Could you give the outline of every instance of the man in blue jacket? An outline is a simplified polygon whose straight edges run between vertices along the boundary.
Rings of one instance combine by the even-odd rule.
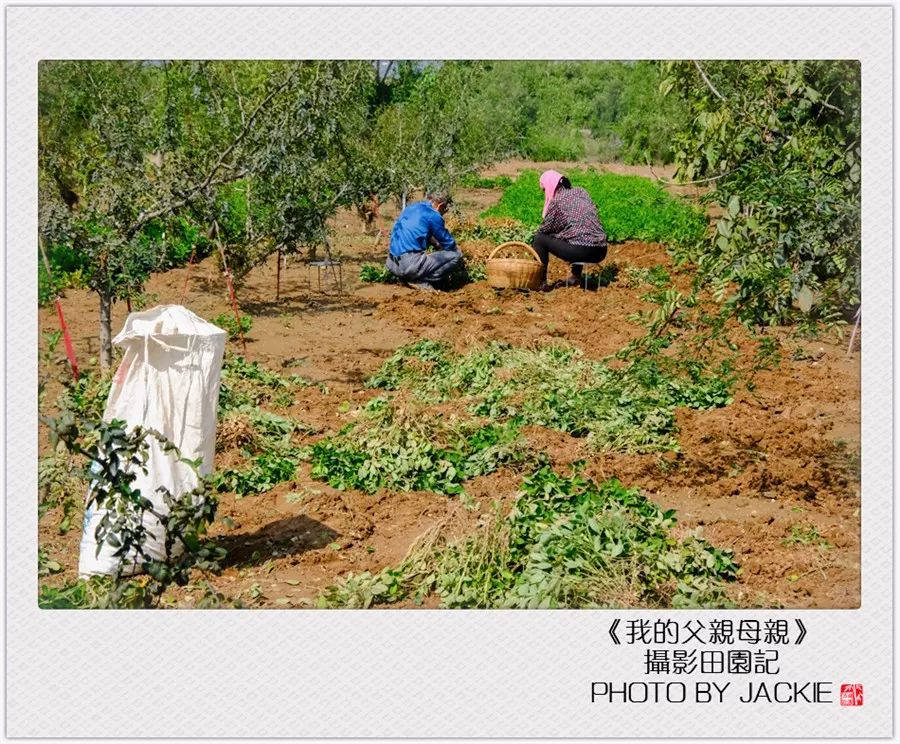
[[[390,250],[385,267],[403,282],[419,289],[434,291],[434,285],[447,275],[462,260],[462,255],[454,239],[445,226],[443,216],[451,202],[449,195],[444,192],[428,192],[425,200],[411,204],[404,209],[398,217],[391,232]],[[430,245],[435,249],[429,253],[425,252]]]

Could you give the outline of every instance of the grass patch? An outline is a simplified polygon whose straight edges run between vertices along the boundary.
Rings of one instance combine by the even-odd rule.
[[[790,535],[782,540],[782,544],[786,546],[799,545],[812,545],[827,549],[834,547],[819,532],[815,525],[802,523],[798,523],[791,526]]]
[[[589,192],[597,207],[609,240],[615,242],[632,239],[676,245],[689,244],[702,239],[706,232],[707,222],[703,212],[686,202],[673,197],[652,180],[642,177],[603,173],[590,169],[572,171],[567,174],[573,186],[585,188]],[[505,188],[498,204],[482,213],[482,217],[498,217],[513,219],[533,232],[540,224],[544,195],[539,185],[539,172],[531,170],[522,172],[512,184]]]
[[[511,177],[502,175],[493,178],[480,176],[476,173],[466,173],[458,180],[458,186],[464,188],[493,189],[504,188],[512,184],[513,180]]]
[[[420,602],[429,594],[437,594],[445,608],[663,607],[730,607],[723,585],[737,576],[739,569],[730,550],[719,550],[694,534],[678,541],[670,532],[676,521],[674,511],[664,511],[636,490],[623,487],[615,478],[598,484],[577,474],[564,477],[545,467],[523,479],[522,491],[510,514],[504,518],[498,511],[486,526],[464,539],[451,543],[432,533],[399,565],[374,574],[351,575],[319,596],[319,607],[366,607],[411,599]]]

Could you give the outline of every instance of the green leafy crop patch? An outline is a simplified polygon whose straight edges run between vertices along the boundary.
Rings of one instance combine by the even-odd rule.
[[[295,454],[288,451],[283,452],[269,451],[253,457],[249,466],[243,469],[228,469],[216,475],[216,487],[218,491],[233,491],[239,498],[245,495],[262,493],[271,489],[279,483],[291,479],[295,474],[298,458]]]
[[[711,375],[700,363],[675,361],[658,355],[637,360],[625,371],[614,369],[602,362],[586,360],[577,348],[555,346],[532,350],[494,342],[461,356],[440,342],[425,340],[400,348],[366,384],[370,387],[391,390],[411,390],[423,403],[434,404],[457,399],[466,403],[470,414],[522,425],[542,426],[587,439],[598,449],[640,453],[676,449],[674,407],[712,408],[729,404],[735,376],[722,369]]]
[[[462,494],[465,480],[492,472],[505,465],[513,466],[535,465],[539,460],[528,449],[515,424],[486,425],[473,420],[448,420],[428,413],[422,406],[402,407],[384,399],[375,399],[361,414],[358,422],[347,427],[335,436],[318,441],[307,450],[312,476],[340,489],[357,489],[371,494],[381,488],[397,490],[426,490],[444,494]]]
[[[665,288],[671,284],[671,277],[667,269],[661,265],[656,265],[649,268],[643,268],[630,266],[625,269],[625,286],[632,288],[640,287],[646,285],[658,289]]]
[[[373,283],[394,284],[399,282],[399,279],[385,267],[371,264],[363,264],[360,269],[360,281],[367,283]]]
[[[286,408],[292,404],[297,390],[312,385],[309,381],[297,375],[285,377],[256,362],[247,362],[242,356],[226,355],[223,362],[219,398],[219,412],[222,416],[229,410],[245,406],[257,406],[268,402],[277,407]]]
[[[517,219],[484,217],[480,219],[463,221],[453,227],[453,235],[463,246],[465,252],[465,242],[486,240],[498,244],[513,241],[530,242],[534,232]]]
[[[458,288],[472,282],[484,280],[486,276],[484,262],[470,260],[465,259],[455,266],[441,284],[448,289]],[[367,283],[394,284],[400,283],[400,279],[385,268],[370,264],[362,264],[360,271],[360,281]]]
[[[226,469],[215,476],[215,488],[221,492],[232,491],[239,498],[245,495],[265,492],[282,482],[293,478],[299,459],[299,448],[293,440],[296,433],[311,433],[315,429],[287,416],[262,409],[261,405],[283,408],[292,405],[297,391],[312,384],[295,374],[286,377],[255,362],[249,363],[241,356],[226,356],[223,366],[219,402],[220,419],[217,434],[217,447],[222,450],[238,447],[248,464],[244,467]]]
[[[475,173],[467,173],[460,178],[459,185],[464,188],[491,189],[502,188],[508,186],[512,183],[512,178],[503,175],[492,178],[481,176]]]
[[[676,521],[674,511],[665,511],[634,489],[629,489],[613,478],[598,485],[576,474],[566,478],[545,467],[524,478],[521,494],[506,518],[497,512],[492,523],[457,543],[433,539],[413,550],[400,566],[387,568],[378,574],[362,573],[328,589],[319,598],[320,607],[365,607],[413,598],[416,602],[433,593],[440,597],[442,606],[454,608],[555,608],[643,606],[648,607],[731,607],[724,591],[724,583],[737,577],[739,569],[730,550],[717,549],[695,534],[678,540],[670,532]]]
[[[95,420],[101,419],[107,403],[112,383],[111,377],[103,375],[96,367],[80,371],[78,379],[74,381],[67,381],[65,389],[56,402],[57,407],[60,411],[73,413],[73,415],[82,416]]]
[[[675,245],[690,244],[702,239],[706,233],[707,221],[701,210],[668,194],[663,188],[647,178],[608,173],[589,170],[572,170],[567,175],[574,187],[582,187],[588,191],[597,207],[604,228],[610,241],[619,242],[631,239]],[[538,171],[524,171],[512,184],[505,188],[498,204],[484,212],[483,216],[512,218],[532,230],[540,226],[544,195],[539,185]]]

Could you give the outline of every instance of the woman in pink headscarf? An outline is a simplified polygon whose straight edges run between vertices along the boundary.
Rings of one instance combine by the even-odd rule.
[[[545,195],[542,222],[534,236],[532,244],[545,268],[545,282],[542,288],[546,290],[550,288],[546,283],[546,269],[550,254],[570,263],[576,262],[599,263],[607,256],[607,237],[599,217],[597,208],[584,188],[574,188],[566,177],[556,171],[550,170],[543,173],[540,178],[540,185]],[[583,265],[573,265],[565,286],[577,286],[581,283]]]

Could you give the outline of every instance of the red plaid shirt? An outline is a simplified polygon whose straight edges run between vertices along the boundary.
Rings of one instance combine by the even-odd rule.
[[[599,217],[598,211],[586,190],[578,187],[567,189],[561,187],[557,190],[549,204],[546,213],[538,231],[558,238],[573,245],[592,246],[607,245],[607,237]]]

